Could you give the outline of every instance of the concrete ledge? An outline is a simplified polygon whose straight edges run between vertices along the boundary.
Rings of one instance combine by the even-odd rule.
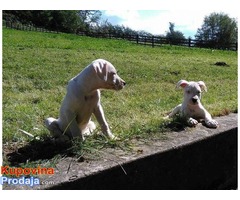
[[[200,124],[194,128],[190,128],[185,131],[167,133],[167,139],[162,141],[153,141],[146,145],[140,141],[136,141],[136,145],[133,152],[124,152],[120,150],[112,149],[107,149],[103,154],[101,160],[97,160],[86,162],[77,162],[72,160],[72,158],[67,158],[58,163],[54,176],[42,177],[41,180],[49,181],[53,181],[55,185],[43,185],[32,188],[20,187],[13,186],[5,189],[237,189],[237,114],[231,114],[227,116],[216,118],[221,126],[216,129],[209,129]]]

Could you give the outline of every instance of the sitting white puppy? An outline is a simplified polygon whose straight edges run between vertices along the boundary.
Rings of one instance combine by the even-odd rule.
[[[179,113],[182,118],[186,119],[188,125],[190,126],[194,126],[198,124],[197,120],[204,119],[205,121],[206,126],[210,128],[216,128],[218,125],[217,121],[213,120],[211,116],[208,112],[203,106],[200,101],[201,97],[201,93],[203,89],[203,91],[207,91],[206,85],[203,81],[195,82],[189,82],[185,80],[180,80],[177,84],[176,88],[182,87],[184,90],[184,98],[183,103],[176,106],[173,110],[167,117],[172,117],[178,113]]]
[[[117,74],[116,70],[113,65],[109,62],[103,59],[99,59],[94,61],[75,77],[70,80],[67,87],[67,93],[62,103],[60,110],[60,115],[58,119],[50,118],[45,119],[45,124],[48,129],[54,137],[59,137],[67,135],[71,138],[79,137],[84,141],[84,135],[88,135],[96,128],[95,124],[91,120],[91,115],[94,114],[97,120],[101,127],[102,132],[110,139],[114,139],[114,135],[112,134],[106,121],[102,107],[100,103],[100,89],[106,89],[121,90],[125,85],[125,81],[120,78]]]

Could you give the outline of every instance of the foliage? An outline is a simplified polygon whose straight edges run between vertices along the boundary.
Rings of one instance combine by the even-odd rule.
[[[199,43],[196,45],[209,46],[209,45],[213,48],[222,48],[224,49],[229,48],[231,43],[237,42],[237,31],[238,27],[237,26],[237,22],[234,18],[230,18],[227,14],[221,13],[213,13],[208,16],[205,17],[204,20],[202,27],[198,29],[197,33],[195,36],[197,40],[202,40],[206,41],[205,44]]]
[[[65,11],[59,10],[49,10],[45,11],[41,10],[36,10],[32,11],[26,10],[23,11],[15,10],[13,11],[3,11],[3,19],[7,21],[16,22],[21,22],[19,23],[34,25],[38,27],[42,27],[50,30],[71,33],[85,32],[90,34],[95,32],[100,33],[105,33],[119,35],[119,36],[126,35],[133,35],[137,34],[144,35],[152,35],[145,31],[136,31],[128,27],[121,25],[113,25],[107,21],[101,21],[101,17],[102,13],[98,10],[85,10],[73,11],[69,10]]]
[[[89,30],[93,27],[96,27],[99,23],[101,16],[101,12],[97,10],[81,10],[76,12],[79,14],[80,24],[78,28],[78,31],[91,31]]]
[[[103,34],[116,35],[121,38],[127,35],[154,36],[146,31],[136,31],[128,27],[121,25],[113,25],[107,21],[101,21],[101,11],[97,10],[81,10],[77,11],[71,10],[32,10],[34,11],[24,10],[23,11],[15,10],[11,11],[7,10],[3,12],[3,20],[14,22],[19,22],[23,24],[29,24],[50,30],[71,33],[77,33],[84,32],[85,35],[91,36],[95,34]],[[202,27],[199,28],[195,36],[196,42],[194,45],[199,47],[223,49],[232,49],[233,43],[237,43],[237,23],[235,19],[231,19],[228,15],[221,13],[213,13],[205,17]],[[182,32],[174,30],[175,28],[174,23],[170,22],[169,25],[169,31],[165,34],[169,44],[178,45],[187,42]]]
[[[183,33],[179,31],[175,31],[174,28],[175,28],[175,24],[171,22],[169,22],[169,32],[167,32],[166,37],[169,41],[169,43],[176,45],[182,42],[181,41],[181,40],[185,40],[187,38],[185,38]]]
[[[92,27],[92,30],[91,30],[94,34],[94,32],[98,33],[109,34],[118,35],[116,36],[122,37],[124,35],[134,35],[138,34],[138,31],[135,31],[128,27],[126,27],[122,25],[121,26],[119,25],[113,25],[110,23],[106,21],[104,22],[103,22],[99,25],[96,27]]]
[[[85,10],[81,11],[63,10],[36,10],[30,11],[26,10],[22,11],[16,10],[18,11],[3,11],[3,19],[14,22],[20,22],[24,24],[30,24],[34,25],[38,27],[43,27],[50,30],[59,31],[69,33],[75,33],[80,30],[84,31],[89,30],[92,25],[96,24],[99,20],[101,15],[100,11]]]

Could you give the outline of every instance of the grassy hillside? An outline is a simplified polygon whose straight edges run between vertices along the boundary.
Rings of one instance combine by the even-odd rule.
[[[208,88],[208,92],[203,94],[203,103],[210,113],[215,116],[237,111],[237,52],[215,50],[165,46],[160,48],[154,48],[141,46],[122,40],[98,39],[67,34],[54,34],[22,31],[3,29],[3,142],[27,140],[25,136],[19,133],[19,129],[25,130],[35,135],[49,134],[42,121],[49,116],[57,118],[61,101],[65,94],[65,88],[68,80],[77,74],[87,65],[95,59],[102,58],[111,62],[117,69],[120,75],[127,83],[126,89],[119,91],[102,91],[102,103],[108,123],[112,128],[113,133],[122,138],[136,137],[136,135],[144,137],[152,133],[162,134],[163,116],[182,101],[182,91],[175,90],[175,84],[181,79],[197,81],[201,80],[205,82]],[[230,67],[220,67],[213,64],[219,61],[226,62]]]

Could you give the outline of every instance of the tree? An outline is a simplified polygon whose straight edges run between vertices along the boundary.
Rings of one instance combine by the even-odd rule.
[[[99,20],[101,19],[101,15],[102,15],[101,11],[97,10],[80,10],[79,12],[78,10],[78,15],[80,19],[80,22],[79,31],[90,31],[91,28],[94,28],[98,26],[99,24]]]
[[[169,22],[169,32],[167,32],[166,37],[169,41],[172,44],[176,44],[174,45],[181,43],[181,40],[185,40],[187,38],[185,38],[183,33],[179,31],[175,31],[174,28],[175,28],[175,24],[171,22]]]
[[[84,31],[89,30],[91,26],[96,26],[96,25],[100,19],[101,13],[100,11],[96,10],[84,10],[80,11],[72,10],[16,10],[10,11],[12,10],[8,11],[3,11],[3,19],[8,21],[26,24],[29,24],[34,25],[38,27],[42,27],[51,30],[59,31],[63,32],[76,33],[78,29],[79,30],[83,30]]]
[[[227,14],[221,13],[211,13],[210,15],[205,17],[204,20],[202,27],[198,29],[195,38],[201,41],[197,43],[197,45],[201,45],[207,47],[216,48],[220,48],[224,49],[229,48],[231,47],[231,43],[233,43],[237,42],[237,22],[234,18],[230,18]]]
[[[3,10],[3,19],[8,21],[15,22],[20,22],[25,24],[30,22],[32,17],[32,11],[27,10],[23,11],[19,10]]]
[[[49,25],[48,23],[49,28],[50,28],[54,30],[70,33],[76,33],[76,32],[80,25],[80,20],[77,11],[70,11],[72,10],[63,11],[53,10],[55,11],[51,11]]]

